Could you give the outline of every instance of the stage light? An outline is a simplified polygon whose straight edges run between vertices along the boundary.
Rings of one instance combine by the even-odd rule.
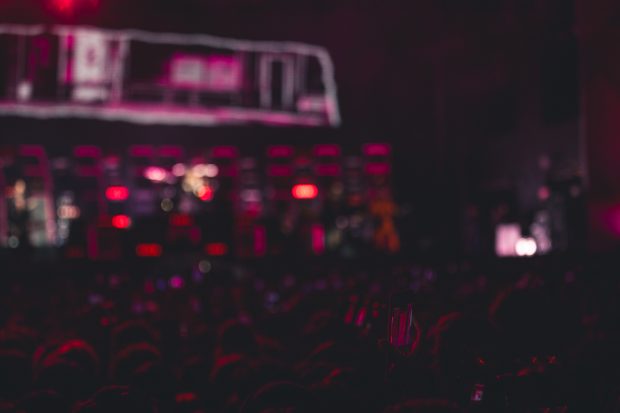
[[[160,167],[154,166],[149,166],[151,167],[147,167],[144,171],[144,177],[152,181],[156,182],[160,182],[165,180],[167,176],[167,171],[164,169]]]
[[[52,0],[52,7],[59,12],[65,13],[69,13],[73,11],[74,9],[74,0]]]
[[[179,275],[175,275],[170,278],[169,283],[170,287],[174,289],[179,289],[183,287],[184,285],[184,279]]]
[[[516,255],[516,244],[521,238],[521,229],[519,224],[513,223],[503,223],[498,225],[497,224],[495,236],[495,251],[497,256],[502,257],[508,257]]]
[[[170,222],[172,226],[179,227],[186,227],[191,225],[192,221],[191,216],[184,214],[175,214],[170,217]]]
[[[271,158],[282,158],[291,157],[293,154],[293,149],[291,146],[285,145],[272,145],[274,146],[269,146],[267,150],[267,156]]]
[[[113,215],[111,222],[113,227],[117,228],[118,229],[124,229],[128,228],[131,224],[131,220],[128,216],[124,215],[115,215],[114,217]]]
[[[57,213],[59,218],[64,219],[69,219],[67,220],[75,219],[79,218],[80,214],[80,210],[77,206],[71,205],[63,205],[59,207],[58,208]]]
[[[267,237],[266,228],[262,225],[256,225],[254,228],[254,252],[256,256],[262,256],[266,254],[267,248]]]
[[[202,177],[212,178],[216,177],[219,173],[219,168],[214,164],[198,164],[193,167],[193,171],[197,176]]]
[[[256,203],[260,202],[262,198],[260,190],[254,189],[243,189],[245,190],[241,190],[240,195],[241,200],[248,203]]]
[[[341,174],[341,169],[340,165],[336,164],[320,164],[322,165],[317,165],[315,169],[315,173],[320,176],[340,176]]]
[[[537,246],[536,241],[532,238],[520,238],[515,245],[515,251],[518,256],[533,256],[537,250]]]
[[[146,243],[142,244],[138,244],[136,247],[136,254],[141,257],[159,257],[162,253],[162,249],[161,245],[153,243]]]
[[[205,252],[209,255],[214,256],[222,256],[226,254],[228,250],[228,246],[224,243],[218,242],[212,242],[214,243],[210,243],[206,244],[205,248]]]
[[[365,170],[368,175],[387,175],[389,174],[391,169],[389,164],[385,163],[369,163],[365,165]]]
[[[213,189],[209,186],[202,186],[196,193],[196,195],[203,201],[210,201],[213,199],[214,193]]]
[[[213,148],[212,152],[212,156],[218,158],[236,158],[238,155],[238,151],[236,147],[232,146],[217,146]]]
[[[538,189],[537,193],[539,200],[544,201],[548,200],[551,194],[549,189],[547,186],[543,186]]]
[[[318,193],[318,189],[316,185],[312,184],[298,184],[293,186],[292,190],[292,194],[295,199],[313,199],[317,197]]]
[[[319,255],[323,253],[325,249],[325,230],[323,226],[319,224],[314,224],[311,228],[311,239],[312,249],[315,255]]]
[[[334,144],[322,144],[314,146],[314,152],[315,156],[324,157],[335,157],[341,155],[341,146]]]
[[[385,156],[389,155],[391,151],[391,147],[387,144],[377,143],[373,143],[364,145],[363,150],[364,154],[368,156]]]
[[[106,198],[111,201],[122,201],[126,200],[129,196],[129,191],[127,187],[121,186],[111,186],[106,189]]]
[[[174,176],[179,177],[184,176],[186,172],[186,168],[184,164],[180,163],[178,163],[174,165],[172,169],[172,172]]]
[[[292,176],[293,174],[293,169],[291,166],[287,165],[270,165],[268,168],[268,175],[274,177],[283,177]]]
[[[99,0],[50,0],[50,5],[56,12],[64,14],[72,14],[79,9],[90,8],[98,6]]]

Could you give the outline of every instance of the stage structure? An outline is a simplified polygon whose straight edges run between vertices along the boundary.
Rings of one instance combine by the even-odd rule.
[[[117,31],[88,27],[55,26],[50,29],[40,26],[0,25],[0,115],[46,118],[73,117],[132,122],[142,124],[174,124],[211,126],[255,123],[260,124],[306,126],[338,126],[340,121],[333,65],[328,52],[322,47],[299,43],[238,40],[205,35],[166,34],[132,30]]]

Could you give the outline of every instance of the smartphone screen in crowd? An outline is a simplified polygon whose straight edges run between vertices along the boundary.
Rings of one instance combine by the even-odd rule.
[[[390,301],[390,307],[388,325],[388,341],[390,345],[399,350],[407,352],[411,350],[418,337],[418,331],[414,315],[413,293],[409,292],[400,292],[392,295]]]

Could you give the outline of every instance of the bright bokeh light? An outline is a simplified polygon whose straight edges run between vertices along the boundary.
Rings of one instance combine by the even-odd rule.
[[[55,10],[56,10],[63,13],[68,13],[73,11],[74,7],[74,0],[52,0],[52,4]]]
[[[80,9],[91,8],[97,7],[99,3],[99,0],[49,0],[52,9],[59,13],[63,14],[68,15],[72,14]]]
[[[196,196],[197,196],[203,201],[210,201],[213,199],[214,193],[213,189],[209,186],[204,186],[202,187],[196,191]]]
[[[292,190],[292,194],[295,199],[315,199],[318,195],[318,189],[316,185],[312,184],[298,184],[293,186]]]
[[[172,172],[174,176],[179,177],[184,176],[186,172],[186,168],[184,164],[180,163],[178,163],[174,165],[172,169]]]
[[[216,177],[219,173],[219,169],[217,165],[211,164],[198,164],[193,167],[193,172],[199,177],[203,177],[212,178]]]
[[[121,186],[111,186],[106,189],[106,198],[111,201],[122,201],[126,200],[129,196],[129,191],[127,187]]]
[[[504,223],[499,225],[496,227],[495,246],[495,250],[498,257],[507,257],[514,256],[516,253],[515,245],[521,238],[521,229],[519,224],[513,223]]]
[[[147,167],[144,171],[144,177],[154,182],[160,182],[165,180],[167,176],[167,171],[164,169],[160,167],[154,166],[149,166],[151,167]]]
[[[111,222],[112,222],[112,226],[119,229],[124,229],[128,228],[131,224],[131,218],[126,215],[115,215],[114,217],[113,215]]]
[[[537,250],[537,246],[536,241],[532,238],[520,238],[515,245],[515,251],[518,256],[534,256]]]

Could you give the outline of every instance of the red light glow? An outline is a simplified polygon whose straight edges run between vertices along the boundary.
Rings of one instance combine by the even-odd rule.
[[[121,186],[111,186],[106,189],[106,198],[111,201],[122,201],[126,200],[129,196],[129,191],[127,187]]]
[[[228,250],[228,246],[224,243],[218,242],[212,242],[214,243],[210,243],[206,244],[205,248],[205,252],[209,255],[214,256],[222,256],[226,254]]]
[[[141,257],[159,257],[162,253],[162,249],[161,245],[153,243],[146,243],[142,244],[138,244],[136,247],[136,254]]]
[[[292,194],[295,199],[315,199],[318,195],[318,189],[316,185],[312,184],[298,184],[293,186],[292,190]]]
[[[170,217],[170,222],[172,226],[180,227],[184,227],[189,226],[192,224],[192,220],[190,216],[185,214],[175,214]]]
[[[128,228],[131,224],[131,220],[128,216],[124,215],[115,215],[114,217],[113,215],[111,222],[113,227],[117,228],[118,229],[124,229]]]
[[[214,192],[212,188],[208,186],[204,186],[198,190],[196,194],[202,201],[210,201],[212,200],[214,196]]]
[[[325,231],[323,226],[319,224],[314,224],[311,229],[311,235],[312,249],[315,255],[319,255],[323,253],[325,249]]]

